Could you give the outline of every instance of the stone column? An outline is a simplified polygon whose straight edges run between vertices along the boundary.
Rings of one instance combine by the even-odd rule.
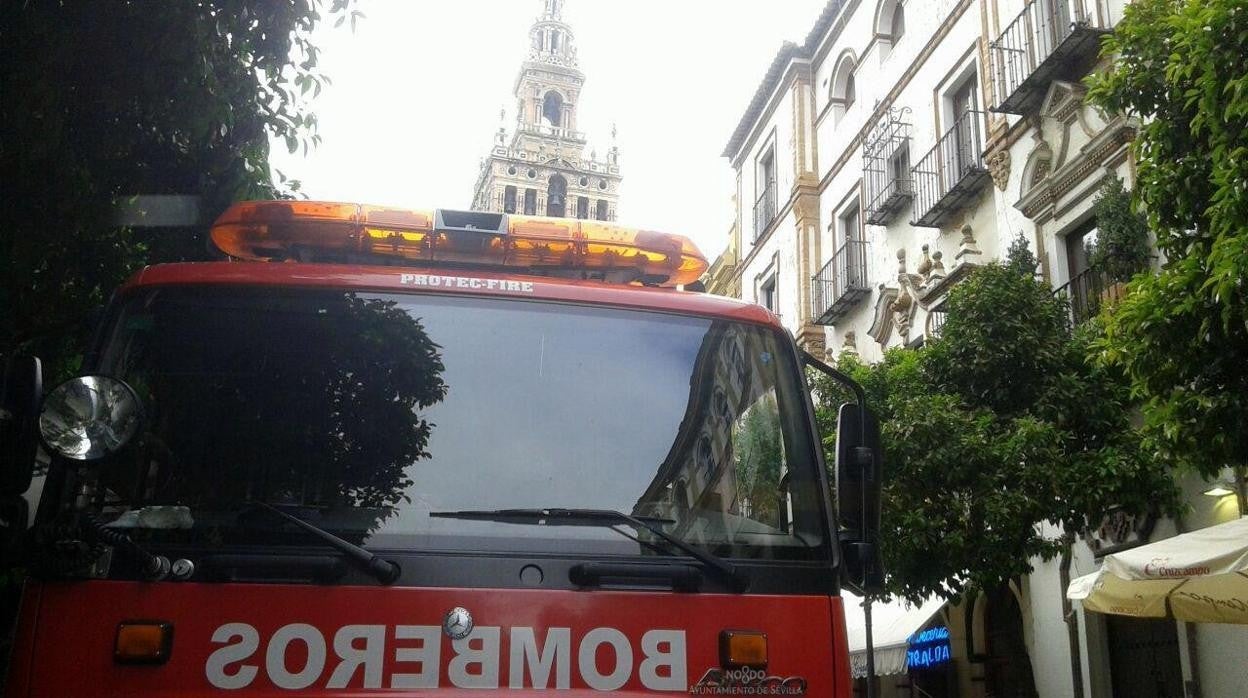
[[[812,278],[818,268],[820,260],[820,239],[818,177],[814,143],[814,113],[810,74],[803,69],[795,77],[790,89],[793,111],[792,161],[794,168],[794,185],[791,194],[795,223],[799,310],[797,340],[804,349],[821,358],[826,356],[826,348],[824,327],[812,323],[813,309]]]

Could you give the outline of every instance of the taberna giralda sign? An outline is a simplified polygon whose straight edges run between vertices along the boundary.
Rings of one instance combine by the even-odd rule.
[[[950,634],[948,628],[943,625],[915,632],[908,640],[907,657],[907,665],[910,670],[925,669],[942,665],[949,662],[951,658]]]

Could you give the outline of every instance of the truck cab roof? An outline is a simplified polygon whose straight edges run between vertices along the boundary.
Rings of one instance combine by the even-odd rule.
[[[121,288],[123,294],[143,288],[176,285],[207,285],[345,289],[378,292],[457,294],[588,304],[704,316],[781,327],[778,319],[764,307],[724,297],[678,289],[519,274],[494,270],[284,262],[217,261],[163,264],[147,267],[134,274]]]

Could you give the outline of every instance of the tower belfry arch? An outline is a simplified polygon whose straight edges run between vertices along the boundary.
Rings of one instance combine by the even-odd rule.
[[[615,220],[621,179],[614,129],[605,159],[599,159],[597,149],[588,150],[588,139],[578,127],[577,112],[585,77],[578,64],[575,34],[563,17],[565,0],[542,0],[540,13],[529,29],[529,48],[513,86],[515,123],[510,135],[504,125],[499,128],[489,155],[482,160],[471,206],[474,210]]]

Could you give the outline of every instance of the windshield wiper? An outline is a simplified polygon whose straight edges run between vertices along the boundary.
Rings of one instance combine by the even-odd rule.
[[[430,512],[429,517],[481,520],[542,525],[565,525],[598,526],[610,528],[620,524],[627,524],[638,530],[645,530],[698,561],[704,569],[714,572],[726,582],[733,591],[740,592],[745,590],[747,582],[732,564],[703,551],[664,531],[652,522],[663,522],[668,520],[649,517],[638,517],[615,510],[564,508],[520,508],[516,509],[448,511]]]
[[[348,559],[373,576],[383,584],[390,584],[397,580],[401,571],[399,566],[329,532],[264,502],[253,502],[256,506],[278,515],[287,521],[318,537],[333,548],[343,553]]]

